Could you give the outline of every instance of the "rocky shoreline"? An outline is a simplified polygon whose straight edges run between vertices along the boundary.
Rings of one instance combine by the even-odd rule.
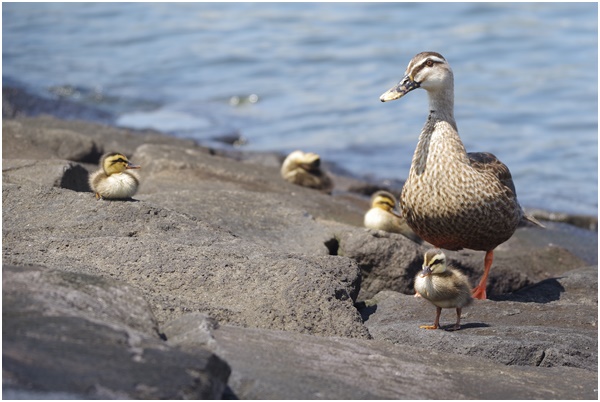
[[[286,183],[279,175],[281,156],[217,150],[152,131],[132,131],[84,121],[67,121],[48,116],[29,117],[16,113],[3,119],[3,386],[4,398],[74,397],[78,398],[377,399],[597,399],[598,352],[597,244],[596,217],[561,217],[561,221],[543,221],[547,228],[523,227],[510,240],[498,248],[488,290],[490,300],[477,302],[463,312],[463,329],[457,332],[420,330],[418,326],[433,320],[434,308],[426,301],[412,297],[412,280],[427,248],[400,235],[362,229],[362,218],[368,206],[367,194],[378,185],[334,174],[335,189],[332,195]],[[132,201],[97,201],[87,186],[87,177],[103,152],[119,150],[141,167],[141,188]],[[475,283],[481,273],[482,253],[466,250],[447,254]],[[452,324],[454,318],[444,309],[442,325]]]

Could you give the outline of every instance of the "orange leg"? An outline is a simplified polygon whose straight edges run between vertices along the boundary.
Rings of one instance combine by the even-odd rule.
[[[436,316],[435,321],[433,325],[421,325],[420,328],[425,329],[438,329],[439,327],[439,321],[442,309],[443,308],[437,307],[436,308]]]
[[[490,269],[492,265],[493,259],[493,250],[491,250],[486,252],[484,263],[484,272],[482,277],[477,287],[473,289],[472,296],[478,299],[487,299],[486,293],[487,281]]]

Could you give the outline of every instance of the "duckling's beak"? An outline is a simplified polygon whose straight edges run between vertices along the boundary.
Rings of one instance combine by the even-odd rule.
[[[126,169],[140,169],[141,167],[142,166],[131,164],[133,163],[128,162],[128,166],[127,164]]]
[[[423,266],[423,268],[420,275],[422,276],[420,277],[425,277],[431,275],[432,273],[431,267],[427,266]]]
[[[406,75],[396,86],[390,89],[386,92],[380,96],[380,101],[385,102],[395,100],[400,98],[405,95],[409,92],[419,87],[421,83],[414,81],[410,75]]]

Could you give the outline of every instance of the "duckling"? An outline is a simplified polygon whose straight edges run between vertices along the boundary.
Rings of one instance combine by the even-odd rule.
[[[281,168],[281,176],[286,180],[291,183],[328,192],[332,190],[333,184],[331,179],[325,172],[320,169],[320,155],[313,153],[307,153],[297,150],[288,155],[284,161]]]
[[[390,193],[386,191],[376,191],[371,198],[371,207],[366,213],[364,217],[364,227],[371,229],[382,230],[388,232],[401,234],[420,244],[421,239],[412,231],[403,218],[396,212],[398,204],[396,198]]]
[[[136,193],[139,183],[139,175],[131,169],[138,169],[141,167],[130,163],[126,156],[120,153],[113,152],[102,155],[100,164],[101,168],[89,176],[89,183],[90,187],[95,193],[96,198],[111,199],[125,199],[130,198]]]
[[[423,325],[419,328],[430,329],[435,329],[439,328],[439,321],[442,308],[456,308],[457,316],[456,324],[450,330],[460,330],[460,321],[462,308],[468,305],[473,301],[472,295],[472,289],[466,276],[459,271],[451,267],[446,265],[446,255],[439,249],[430,249],[425,253],[423,267],[422,271],[416,276],[414,286],[417,294],[426,299],[436,306],[436,317],[433,325]]]

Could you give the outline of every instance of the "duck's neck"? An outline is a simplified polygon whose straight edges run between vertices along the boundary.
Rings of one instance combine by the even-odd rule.
[[[432,120],[439,121],[445,121],[451,125],[457,132],[456,123],[454,117],[454,96],[453,85],[447,85],[449,86],[436,91],[428,91],[430,114],[429,115],[428,122]]]
[[[456,122],[454,118],[454,103],[453,86],[449,86],[438,91],[432,91],[428,92],[430,110],[428,118],[422,130],[413,158],[411,169],[415,174],[421,174],[426,169],[429,157],[432,156],[433,163],[442,163],[443,158],[450,158],[454,160],[467,160],[466,151],[458,133]]]

